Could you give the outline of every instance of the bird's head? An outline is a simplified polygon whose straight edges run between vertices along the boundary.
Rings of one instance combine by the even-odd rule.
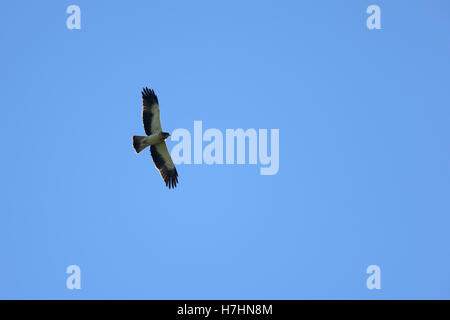
[[[166,132],[162,132],[162,135],[164,140],[168,138],[170,135],[170,134]]]

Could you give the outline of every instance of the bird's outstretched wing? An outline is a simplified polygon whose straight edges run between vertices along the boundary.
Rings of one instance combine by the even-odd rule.
[[[154,145],[153,144],[150,148],[151,155],[153,160],[163,179],[167,187],[171,188],[175,188],[178,182],[178,174],[176,169],[174,165],[167,147],[164,141],[158,144]]]
[[[143,108],[143,121],[145,132],[148,136],[158,132],[162,132],[158,99],[156,95],[153,90],[146,87],[142,90]]]

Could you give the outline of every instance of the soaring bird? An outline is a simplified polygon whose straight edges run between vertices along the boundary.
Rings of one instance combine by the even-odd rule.
[[[178,174],[166,145],[165,141],[171,134],[162,131],[160,119],[160,113],[158,99],[154,91],[154,90],[146,88],[142,89],[143,109],[143,123],[145,132],[147,136],[133,136],[133,147],[138,154],[148,146],[150,146],[150,151],[154,164],[159,171],[167,187],[172,188],[176,187],[178,180]]]

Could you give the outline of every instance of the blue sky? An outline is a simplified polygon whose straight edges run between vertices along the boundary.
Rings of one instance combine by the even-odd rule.
[[[381,299],[450,298],[450,200],[449,143],[450,6],[448,1],[170,1],[79,1],[6,2],[0,11],[1,75],[0,177],[0,298],[47,299],[134,299]],[[193,120],[202,120],[204,128],[276,128],[280,130],[280,171],[274,176],[260,176],[258,165],[177,165],[180,183],[174,191],[166,189],[147,151],[137,156],[131,146],[131,135],[142,134],[140,90],[146,85],[154,89],[159,97],[163,128],[170,132],[178,128],[193,130]],[[74,263],[82,269],[82,290],[67,290],[65,269]],[[81,7],[81,30],[66,29],[66,8],[73,3]],[[381,290],[366,289],[366,268],[373,263],[381,268]],[[368,30],[366,8],[372,4],[380,5],[382,30]],[[168,140],[170,150],[176,143]]]

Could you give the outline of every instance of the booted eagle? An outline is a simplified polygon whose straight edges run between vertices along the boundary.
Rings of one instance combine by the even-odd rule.
[[[171,134],[162,131],[159,106],[157,97],[153,90],[146,87],[142,90],[143,108],[143,125],[147,136],[133,136],[133,147],[138,154],[148,146],[150,146],[150,152],[156,167],[159,171],[167,187],[171,188],[175,188],[178,182],[178,174],[166,145],[165,141]]]

